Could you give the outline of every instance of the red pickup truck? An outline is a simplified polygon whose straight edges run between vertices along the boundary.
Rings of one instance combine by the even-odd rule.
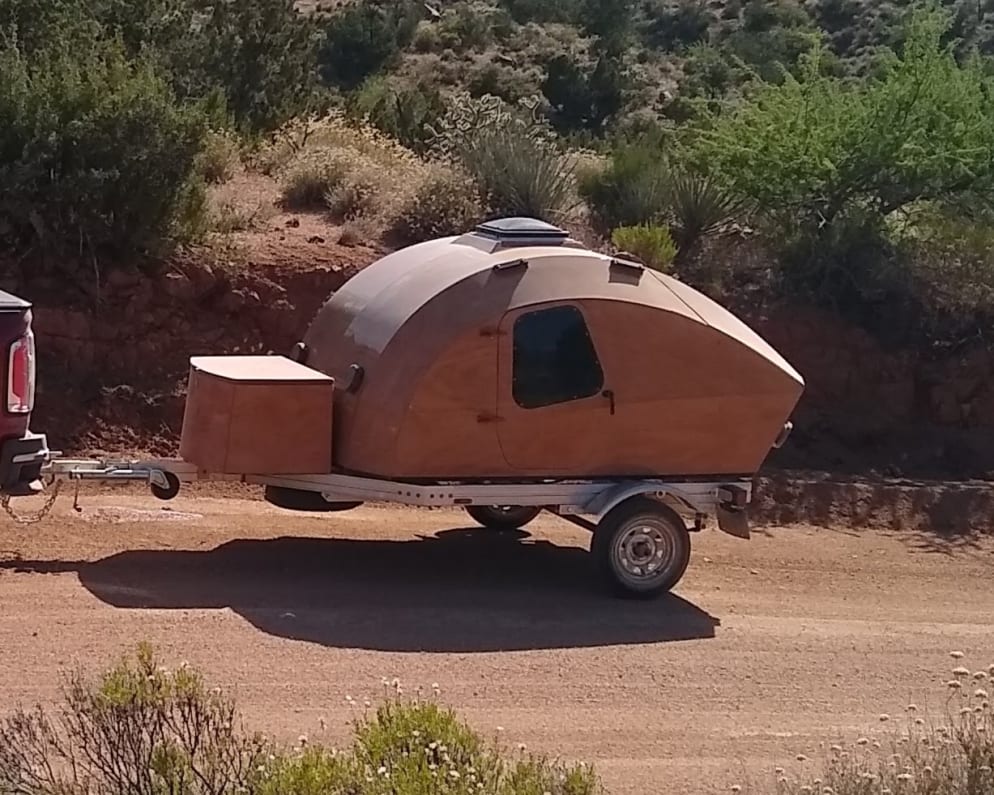
[[[24,496],[42,491],[41,469],[50,456],[46,436],[30,430],[31,413],[34,407],[36,373],[35,344],[32,326],[32,304],[19,297],[0,290],[0,342],[2,354],[2,405],[0,409],[0,493],[12,496]]]

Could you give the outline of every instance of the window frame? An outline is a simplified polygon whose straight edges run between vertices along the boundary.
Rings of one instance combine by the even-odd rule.
[[[539,306],[520,312],[512,322],[510,345],[511,350],[510,385],[511,399],[518,408],[527,411],[564,405],[599,396],[604,391],[606,378],[602,361],[589,324],[580,306],[574,303],[557,303],[551,305]],[[538,401],[523,401],[519,390],[518,365],[519,361],[518,340],[520,323],[527,318],[552,312],[563,312],[563,309],[572,314],[580,321],[584,337],[589,345],[589,352],[593,358],[587,362],[594,366],[597,378],[597,386],[581,394],[571,394],[565,397],[558,397],[554,400],[542,399]]]

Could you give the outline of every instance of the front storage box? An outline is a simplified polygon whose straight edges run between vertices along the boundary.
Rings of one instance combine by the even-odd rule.
[[[282,356],[257,355],[192,357],[180,444],[180,456],[203,471],[220,474],[327,474],[332,469],[332,433],[334,380],[329,376]]]

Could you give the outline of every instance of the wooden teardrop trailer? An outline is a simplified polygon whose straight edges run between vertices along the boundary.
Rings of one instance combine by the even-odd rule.
[[[226,476],[264,485],[268,501],[291,510],[344,510],[366,501],[394,501],[420,505],[463,505],[478,522],[491,528],[521,527],[545,509],[593,530],[592,551],[606,579],[624,594],[646,596],[670,589],[680,580],[690,558],[690,534],[714,514],[721,530],[747,538],[752,479],[772,448],[783,443],[804,384],[800,375],[764,340],[730,312],[681,282],[632,261],[589,250],[552,225],[514,217],[486,223],[463,235],[427,241],[389,254],[356,274],[322,306],[290,356],[193,358],[178,462],[134,462],[125,467],[79,462],[55,464],[73,477],[146,476],[158,497],[173,497],[182,479]]]

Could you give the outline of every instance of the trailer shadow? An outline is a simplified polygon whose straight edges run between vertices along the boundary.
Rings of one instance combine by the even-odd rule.
[[[450,530],[408,541],[364,540],[293,537],[232,541],[208,550],[146,550],[122,552],[97,561],[74,563],[31,561],[0,562],[0,568],[41,573],[76,572],[83,587],[106,604],[125,609],[196,609],[229,608],[260,630],[273,635],[333,647],[412,652],[472,652],[653,643],[714,637],[717,619],[673,593],[647,602],[617,599],[599,589],[587,550],[528,539],[526,533],[508,534],[476,529]]]

